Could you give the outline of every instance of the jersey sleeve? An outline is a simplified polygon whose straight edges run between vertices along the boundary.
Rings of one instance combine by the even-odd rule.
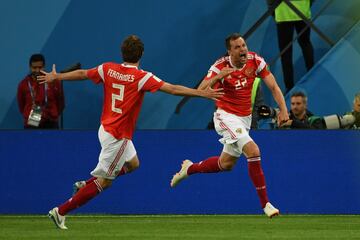
[[[138,84],[138,91],[147,91],[154,92],[160,89],[161,87],[165,82],[156,76],[149,72],[147,72],[140,80]]]
[[[256,74],[257,76],[261,78],[265,78],[266,76],[270,74],[269,68],[267,64],[263,58],[257,55],[255,55],[255,59],[257,67]]]
[[[96,84],[98,84],[105,81],[104,78],[104,65],[106,64],[102,64],[98,66],[88,70],[87,73],[87,77],[91,80]]]
[[[205,80],[207,80],[205,81],[209,80],[215,76],[220,73],[220,69],[214,64],[215,65],[212,65],[208,71],[208,72],[205,78],[203,79]]]

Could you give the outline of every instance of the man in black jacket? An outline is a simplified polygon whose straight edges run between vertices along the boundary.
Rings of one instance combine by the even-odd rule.
[[[288,127],[292,129],[304,129],[311,128],[309,121],[308,122],[309,117],[313,116],[313,114],[308,110],[307,109],[307,96],[302,92],[294,92],[291,96],[291,108],[289,116],[289,120],[284,124],[283,123],[282,127]]]

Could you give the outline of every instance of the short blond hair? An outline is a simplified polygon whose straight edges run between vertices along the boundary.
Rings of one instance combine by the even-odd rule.
[[[354,104],[357,98],[358,101],[360,101],[360,92],[358,92],[357,94],[356,92],[354,99]]]

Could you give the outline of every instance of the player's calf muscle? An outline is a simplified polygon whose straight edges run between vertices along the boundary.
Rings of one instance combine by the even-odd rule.
[[[112,184],[112,180],[103,178],[98,178],[98,180],[102,188],[105,189],[111,186]]]
[[[238,158],[230,155],[224,152],[223,152],[220,157],[219,165],[223,171],[231,171],[235,165],[237,161]]]
[[[235,165],[237,163],[234,161],[220,161],[220,164],[223,171],[231,171]]]

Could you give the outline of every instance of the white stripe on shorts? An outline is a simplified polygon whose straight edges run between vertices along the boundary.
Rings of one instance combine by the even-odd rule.
[[[118,153],[117,154],[114,160],[110,166],[108,171],[107,174],[109,176],[111,176],[112,173],[119,161],[121,157],[125,150],[128,140],[126,139],[124,139],[124,141],[121,146]]]

